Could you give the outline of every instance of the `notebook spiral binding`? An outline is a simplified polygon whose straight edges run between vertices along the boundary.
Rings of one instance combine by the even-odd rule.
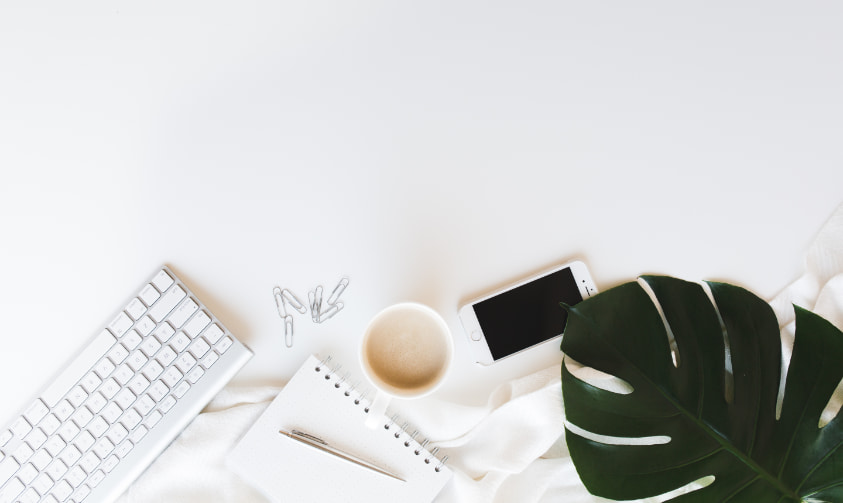
[[[398,425],[399,416],[395,413],[383,426],[384,431],[392,434],[396,441],[402,441],[403,446],[409,449],[413,454],[422,458],[425,464],[433,465],[436,472],[441,472],[448,459],[448,455],[439,456],[439,446],[428,450],[429,438],[421,441],[415,440],[419,433],[417,429],[410,435],[410,422],[404,422],[402,426]],[[348,373],[339,377],[340,364],[335,367],[330,366],[331,356],[327,356],[319,362],[313,370],[318,373],[323,374],[326,381],[333,381],[333,386],[351,400],[356,405],[362,405],[364,413],[368,413],[370,402],[366,398],[366,393],[357,390],[357,384],[348,384]]]

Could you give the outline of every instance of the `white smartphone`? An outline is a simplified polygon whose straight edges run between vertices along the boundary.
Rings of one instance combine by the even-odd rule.
[[[560,303],[572,305],[596,294],[597,290],[588,270],[583,262],[575,261],[554,268],[526,279],[468,303],[460,307],[459,316],[469,340],[469,344],[476,362],[482,365],[489,365],[538,345],[558,339],[563,333],[568,315]]]

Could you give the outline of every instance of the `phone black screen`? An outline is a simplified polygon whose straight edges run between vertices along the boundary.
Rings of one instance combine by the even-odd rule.
[[[572,305],[583,300],[570,268],[565,268],[498,295],[475,304],[473,308],[494,360],[502,358],[562,334],[564,330],[567,317],[567,313],[560,302]]]

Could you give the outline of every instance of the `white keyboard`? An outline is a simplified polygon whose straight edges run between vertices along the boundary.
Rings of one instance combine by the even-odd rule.
[[[168,268],[164,267],[146,282],[109,324],[82,349],[33,401],[0,432],[0,503],[104,502],[115,500],[172,441],[252,356],[252,352],[235,339]]]

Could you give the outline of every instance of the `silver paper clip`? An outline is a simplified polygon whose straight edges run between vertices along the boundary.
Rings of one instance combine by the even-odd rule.
[[[284,299],[282,295],[282,291],[280,287],[277,286],[273,288],[273,293],[279,316],[283,319],[287,316]]]
[[[330,305],[334,305],[342,294],[349,284],[349,278],[345,275],[339,282],[334,289],[326,302]]]
[[[307,309],[299,298],[288,289],[284,288],[281,293],[284,298],[289,302],[291,306],[302,314],[306,313]]]
[[[331,318],[336,315],[339,311],[343,309],[344,304],[340,302],[331,306],[328,310],[319,313],[314,321],[321,323]]]
[[[311,309],[314,320],[318,322],[318,318],[320,317],[322,308],[323,292],[323,287],[320,285],[315,288],[314,296],[313,305]]]
[[[313,322],[318,322],[318,315],[317,310],[315,304],[315,292],[312,290],[308,292],[308,297],[309,305]]]
[[[285,327],[285,343],[288,348],[293,347],[293,319],[292,315],[286,315],[284,319]]]

